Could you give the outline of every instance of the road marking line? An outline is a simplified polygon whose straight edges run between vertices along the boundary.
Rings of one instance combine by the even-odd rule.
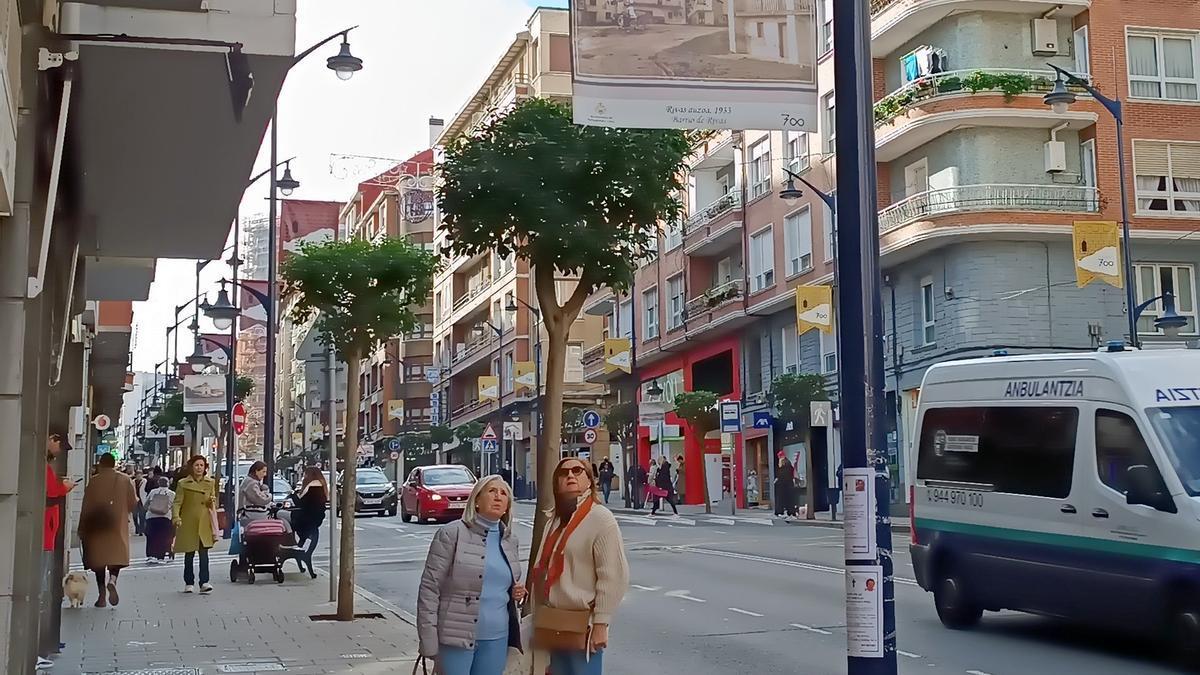
[[[705,518],[704,522],[712,524],[715,524],[727,526],[732,526],[737,523],[732,518],[710,517],[709,518]]]
[[[658,521],[653,518],[642,516],[635,516],[623,514],[614,514],[614,518],[618,520],[633,523],[652,526],[657,524]]]
[[[917,659],[924,658],[920,655],[902,650],[897,650],[898,654],[905,657]]]
[[[804,624],[792,623],[791,626],[802,630],[819,634],[824,635],[831,635],[832,633],[828,631],[821,629],[805,625]]]
[[[765,615],[762,614],[734,607],[729,607],[728,610],[737,613],[753,617],[761,618]]]
[[[664,594],[666,597],[686,600],[698,603],[705,603],[707,600],[691,596],[689,590],[678,590],[674,591],[670,591]]]
[[[742,554],[716,550],[699,548],[689,545],[684,545],[673,548],[682,552],[691,552],[695,553],[777,565],[822,572],[844,575],[844,568],[835,567],[810,563],[806,563],[746,554]],[[913,586],[918,586],[916,580],[893,576],[893,582],[900,585]],[[986,673],[982,675],[990,675]]]
[[[663,587],[657,586],[646,586],[635,584],[631,584],[632,587],[639,590],[650,592],[659,591]]]
[[[969,670],[965,672],[968,674],[966,675],[990,675],[990,674],[983,671],[975,670]]]

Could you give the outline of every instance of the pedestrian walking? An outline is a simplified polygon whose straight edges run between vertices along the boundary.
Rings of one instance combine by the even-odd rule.
[[[137,499],[133,515],[135,535],[140,536],[144,536],[145,532],[145,526],[146,514],[142,499],[144,492],[146,479],[141,470],[142,469],[136,469],[133,474],[133,482],[135,490],[135,495]]]
[[[654,481],[659,493],[655,498],[653,503],[651,515],[656,515],[660,503],[660,499],[670,505],[674,515],[678,515],[678,511],[676,506],[675,489],[672,479],[672,467],[670,462],[664,457],[658,468]]]
[[[522,648],[518,612],[527,594],[523,584],[518,542],[512,522],[512,489],[502,477],[492,474],[475,483],[461,519],[439,528],[431,543],[421,580],[417,604],[417,621],[420,656],[436,661],[435,672],[445,675],[502,675],[507,662],[509,647]]]
[[[675,464],[676,468],[676,477],[675,481],[677,500],[678,503],[684,503],[686,483],[685,465],[683,455],[677,455]]]
[[[615,477],[615,467],[609,458],[604,458],[600,464],[598,470],[598,477],[603,495],[605,504],[609,504],[609,499],[612,488],[612,484]]]
[[[137,500],[135,489],[129,476],[116,470],[116,458],[110,453],[104,453],[98,460],[99,471],[87,484],[83,497],[78,532],[84,543],[84,566],[93,572],[97,582],[98,596],[95,607],[120,604],[117,584],[120,571],[129,565],[130,553],[130,517],[134,510]]]
[[[537,553],[531,579],[539,593],[534,614],[534,647],[550,652],[550,672],[554,675],[599,675],[602,671],[603,654],[609,643],[609,628],[614,614],[628,588],[629,572],[619,527],[611,512],[601,504],[596,484],[589,475],[587,466],[576,458],[567,457],[559,462],[553,473],[554,509]]]
[[[273,503],[273,496],[271,491],[264,483],[267,473],[267,464],[262,461],[256,461],[250,467],[247,475],[242,481],[239,487],[239,499],[240,507],[238,516],[240,525],[243,530],[249,522],[266,518],[269,506]]]
[[[321,470],[313,465],[305,468],[301,487],[292,496],[293,509],[279,512],[289,522],[297,538],[298,545],[304,547],[307,541],[306,552],[310,558],[318,543],[320,529],[326,514],[329,492],[328,484]],[[305,571],[303,563],[300,570],[312,573],[311,569]]]
[[[169,480],[164,476],[148,478],[146,482],[157,481],[154,486],[143,498],[146,515],[145,527],[147,564],[156,564],[164,561],[170,552],[174,531],[172,518],[175,493],[169,489]]]
[[[215,534],[217,530],[215,508],[217,493],[217,480],[207,476],[207,460],[202,456],[196,455],[187,462],[188,476],[179,480],[173,505],[173,522],[176,530],[174,550],[185,553],[184,568],[185,593],[195,592],[196,570],[193,562],[199,553],[199,571],[200,593],[205,594],[214,590],[209,581],[209,566],[208,551],[215,543]]]
[[[46,497],[43,528],[41,606],[44,612],[55,602],[54,590],[57,564],[55,556],[58,534],[62,521],[62,507],[68,494],[77,486],[76,482],[66,478],[59,479],[53,466],[63,451],[71,449],[63,434],[51,433],[47,439]],[[53,663],[47,658],[50,654],[42,652],[38,654],[37,668],[49,668]]]
[[[781,450],[777,454],[777,464],[773,486],[775,503],[774,512],[776,516],[790,516],[794,508],[793,504],[795,487],[795,472],[792,463],[788,460],[785,452]]]

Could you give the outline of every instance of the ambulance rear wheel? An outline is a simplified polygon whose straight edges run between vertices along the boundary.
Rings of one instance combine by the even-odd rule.
[[[946,573],[938,581],[934,591],[935,608],[939,618],[945,627],[956,630],[972,628],[979,623],[982,617],[983,610],[971,601],[961,578],[951,573]]]
[[[1196,672],[1200,667],[1200,611],[1194,603],[1176,607],[1171,617],[1170,635],[1173,649],[1177,662],[1189,672]]]

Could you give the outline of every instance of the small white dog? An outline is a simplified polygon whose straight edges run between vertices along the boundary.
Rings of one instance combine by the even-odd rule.
[[[89,584],[88,575],[84,572],[69,572],[63,579],[63,589],[64,595],[70,602],[70,608],[82,608],[87,593]]]

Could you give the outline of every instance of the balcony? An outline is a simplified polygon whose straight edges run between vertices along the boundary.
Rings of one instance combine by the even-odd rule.
[[[725,166],[732,165],[735,161],[734,142],[734,134],[726,131],[722,136],[712,138],[704,142],[703,149],[694,155],[690,167],[692,171],[714,170]]]
[[[604,354],[605,350],[604,342],[599,343],[590,347],[583,352],[581,359],[582,368],[584,372],[584,379],[589,382],[602,382],[605,374]]]
[[[498,340],[491,330],[487,329],[489,334],[480,338],[475,338],[463,344],[457,344],[452,362],[456,373],[478,361],[481,354],[486,354],[496,347]]]
[[[1052,10],[1056,11],[1055,18],[1068,19],[1088,9],[1092,0],[870,0],[872,23],[872,55],[877,58],[886,57],[930,27],[952,14],[975,11],[1015,13],[1034,18]]]
[[[742,307],[740,303],[744,298],[744,283],[742,279],[734,279],[727,282],[714,286],[698,296],[694,297],[685,304],[686,323],[689,337],[705,330],[709,325],[729,315],[742,313]]]
[[[979,184],[932,190],[919,193],[887,207],[879,213],[879,229],[881,237],[909,223],[950,214],[989,211],[1035,212],[1044,213],[1096,213],[1100,207],[1098,192],[1095,188],[1065,185],[1037,185]]]
[[[719,226],[726,223],[720,221],[730,217],[742,208],[742,200],[740,191],[733,191],[719,198],[706,206],[699,209],[684,222],[685,239],[684,243],[685,249],[694,243],[707,236],[710,231],[709,227],[714,225]]]
[[[615,295],[610,286],[603,286],[592,293],[585,302],[582,309],[583,314],[591,316],[607,316],[611,314],[615,305]]]
[[[801,15],[803,3],[795,0],[733,0],[735,14],[739,17]]]
[[[489,400],[483,400],[476,398],[455,408],[452,413],[452,420],[453,424],[462,424],[472,421],[485,412],[496,406],[496,402]]]
[[[456,313],[469,305],[471,301],[487,292],[491,288],[493,280],[490,274],[484,274],[478,282],[473,278],[467,292],[455,300],[452,307],[452,313]]]

